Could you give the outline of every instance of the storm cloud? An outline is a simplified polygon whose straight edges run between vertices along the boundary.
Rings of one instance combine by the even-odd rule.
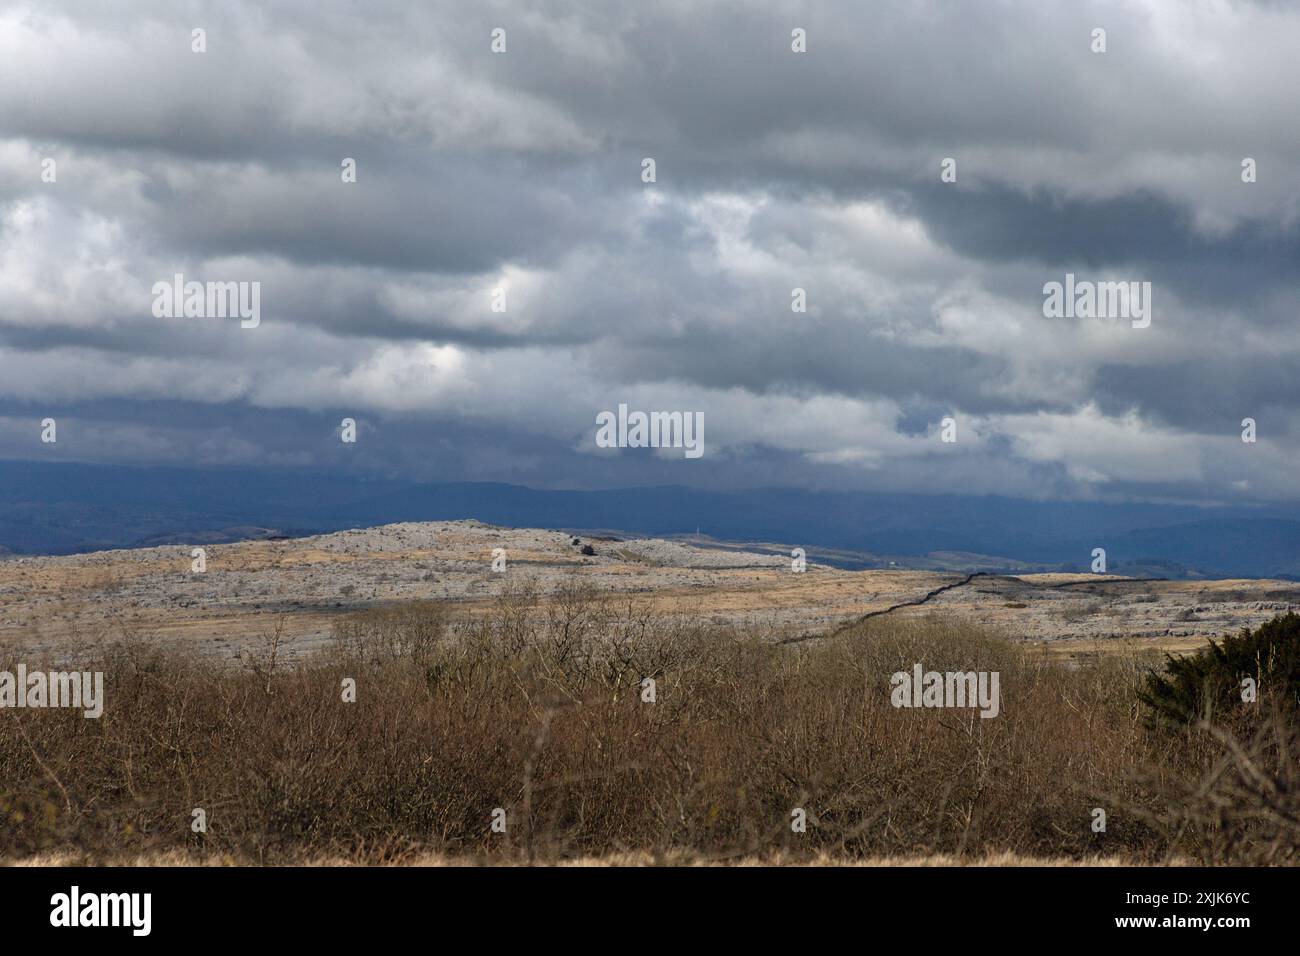
[[[1057,497],[1246,502],[1295,499],[1300,401],[1300,124],[1300,8],[1252,2],[676,3],[117,2],[54,2],[0,5],[0,455],[20,459],[317,466],[442,479],[502,480],[549,487],[789,485]],[[595,415],[619,406],[704,413],[705,456],[595,447]],[[1065,276],[1152,284],[1153,322],[1045,317],[1042,286]],[[154,316],[151,288],[180,273],[188,279],[261,283],[262,322]],[[342,417],[358,421],[356,446],[338,441]],[[57,445],[40,442],[44,417],[60,422]],[[1241,442],[1242,419],[1257,420],[1258,442]],[[791,311],[793,289],[804,289],[807,311]],[[806,53],[791,50],[794,29],[806,31]],[[642,181],[643,159],[655,159],[656,182]],[[492,52],[492,30],[505,30],[505,52]],[[345,157],[356,160],[356,182],[340,175]],[[1243,182],[1243,159],[1254,159],[1257,181]],[[955,159],[956,181],[940,180],[946,158]],[[1094,29],[1106,30],[1106,52],[1094,52]],[[940,440],[948,416],[958,440]]]

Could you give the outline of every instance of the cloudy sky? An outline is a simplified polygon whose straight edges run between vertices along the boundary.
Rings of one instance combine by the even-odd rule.
[[[1300,6],[1279,2],[655,2],[648,0],[440,3],[48,0],[0,6],[0,457],[146,464],[312,466],[427,478],[507,481],[543,487],[604,487],[666,483],[727,487],[767,485],[1097,498],[1242,502],[1296,499],[1300,408]],[[624,402],[634,409],[700,411],[705,419],[705,457],[595,447],[595,416]],[[1070,272],[1085,280],[1151,282],[1152,323],[1043,316],[1043,285]],[[261,325],[245,330],[236,319],[154,317],[152,286],[178,273],[195,280],[260,282]],[[360,423],[355,446],[339,441],[342,417]],[[58,443],[40,442],[42,418],[57,419]],[[1240,441],[1244,417],[1257,420],[1258,443]],[[957,442],[939,440],[943,417],[956,420]],[[940,181],[944,158],[956,159],[957,182]],[[807,312],[791,311],[793,288],[806,289]],[[806,30],[806,54],[791,51],[793,29]],[[343,158],[356,159],[357,182],[343,183]],[[1256,160],[1257,182],[1242,182],[1244,157]],[[657,182],[642,182],[643,158],[655,159]],[[206,53],[192,52],[193,29],[206,31]],[[493,28],[505,30],[505,53],[491,50]],[[1097,27],[1106,29],[1106,53],[1092,51]]]

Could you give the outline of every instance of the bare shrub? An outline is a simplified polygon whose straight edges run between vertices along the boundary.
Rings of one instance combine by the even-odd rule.
[[[406,660],[419,664],[427,663],[446,631],[449,617],[442,605],[431,601],[415,601],[398,605],[368,609],[352,615],[334,627],[335,639],[344,653],[365,664],[375,664],[389,661]]]
[[[1147,815],[1151,824],[1161,830],[1168,845],[1208,864],[1295,865],[1300,858],[1300,736],[1293,721],[1294,711],[1274,706],[1260,720],[1237,720],[1231,725],[1200,720],[1183,732],[1188,747],[1200,749],[1208,765],[1200,776],[1166,778],[1151,774],[1150,786],[1163,793],[1159,811]]]
[[[637,851],[654,859],[972,857],[1001,854],[1083,859],[1098,853],[1154,861],[1174,852],[1205,860],[1286,859],[1295,852],[1295,734],[1235,744],[1210,732],[1171,734],[1145,722],[1136,697],[1146,663],[1135,653],[1073,667],[953,620],[880,618],[839,636],[787,646],[657,613],[648,605],[567,586],[545,596],[528,584],[504,588],[491,612],[453,618],[446,607],[428,602],[362,611],[339,623],[332,652],[254,672],[126,641],[107,646],[88,667],[106,672],[106,712],[96,721],[62,709],[0,713],[0,857],[61,850],[92,859],[148,850],[228,855],[250,861],[285,861],[325,855],[380,863],[430,853],[498,859],[552,860]],[[1002,713],[992,720],[965,709],[894,709],[889,675],[919,663],[929,670],[999,671]],[[807,833],[792,833],[789,814],[797,806],[808,812]],[[1107,832],[1092,833],[1090,809],[1107,808]],[[191,832],[191,811],[206,810],[209,832]],[[488,827],[496,806],[508,814],[504,835]],[[344,702],[339,688],[347,677],[357,682],[356,702]],[[653,703],[640,692],[646,677],[656,681]]]

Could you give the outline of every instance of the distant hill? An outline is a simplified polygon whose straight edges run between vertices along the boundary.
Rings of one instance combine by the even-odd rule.
[[[475,518],[503,526],[614,530],[666,536],[700,533],[723,541],[797,544],[818,549],[843,566],[949,567],[1087,570],[1093,548],[1105,547],[1110,571],[1169,577],[1295,577],[1300,575],[1300,508],[1204,508],[1165,504],[1031,501],[993,496],[936,496],[769,489],[723,492],[671,486],[597,491],[553,491],[496,483],[416,483],[319,471],[161,468],[0,461],[0,554],[56,554],[189,541],[217,542],[252,537],[294,536],[395,522]]]

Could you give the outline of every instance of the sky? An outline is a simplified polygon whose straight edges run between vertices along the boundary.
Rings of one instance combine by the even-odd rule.
[[[652,2],[147,2],[0,3],[0,458],[172,465],[304,467],[435,480],[491,480],[562,489],[677,484],[720,489],[771,486],[1080,499],[1246,503],[1297,500],[1300,387],[1300,4],[1254,2]],[[597,446],[597,416],[620,406],[703,416],[705,453]],[[1081,281],[1150,283],[1150,321],[1045,315],[1045,283]],[[260,319],[157,315],[156,283],[258,282]],[[42,441],[44,418],[57,422],[56,442]],[[1242,441],[1243,418],[1255,420],[1256,442]]]

